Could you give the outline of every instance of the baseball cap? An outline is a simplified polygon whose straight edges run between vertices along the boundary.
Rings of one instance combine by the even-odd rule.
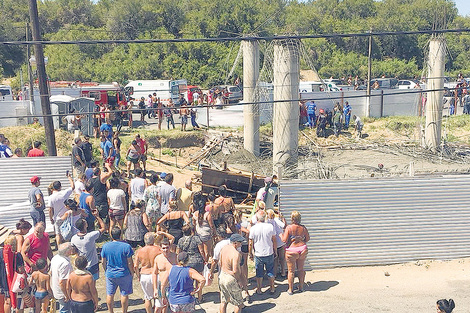
[[[247,240],[244,237],[239,234],[232,234],[230,238],[230,242],[244,242]]]
[[[42,178],[38,176],[34,176],[30,178],[31,183],[36,183]]]
[[[167,173],[163,172],[161,172],[160,175],[160,179],[164,179],[167,175]]]

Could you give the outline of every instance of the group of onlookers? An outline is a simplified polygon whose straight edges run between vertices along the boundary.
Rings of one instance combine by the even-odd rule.
[[[135,172],[135,177],[128,181],[106,163],[106,171],[102,173],[99,167],[94,168],[89,179],[85,176],[75,181],[68,175],[70,187],[63,188],[61,182],[55,181],[49,186],[50,194],[46,205],[40,188],[41,177],[31,177],[32,186],[29,196],[31,204],[31,216],[35,224],[34,232],[23,240],[30,227],[17,226],[15,246],[10,242],[11,249],[5,242],[4,251],[13,251],[18,260],[12,268],[17,273],[22,271],[17,265],[24,261],[25,273],[29,273],[28,286],[17,299],[32,296],[37,308],[46,307],[51,299],[59,304],[61,312],[91,312],[99,306],[95,283],[99,276],[99,254],[105,275],[107,311],[113,312],[114,294],[120,288],[123,313],[127,311],[129,295],[133,293],[132,280],[135,273],[145,295],[146,312],[167,312],[169,307],[173,312],[192,312],[197,301],[203,301],[203,286],[212,282],[214,273],[218,271],[221,300],[221,312],[225,312],[228,303],[234,304],[238,313],[244,306],[243,292],[251,300],[248,290],[248,258],[255,262],[257,293],[262,293],[262,281],[265,274],[269,280],[269,293],[275,293],[275,277],[287,277],[289,285],[288,294],[294,293],[294,273],[297,268],[299,280],[298,292],[303,292],[305,274],[303,266],[307,253],[308,231],[300,222],[300,213],[292,213],[292,224],[288,226],[281,214],[277,218],[273,210],[277,194],[277,186],[272,178],[267,178],[256,196],[255,209],[252,216],[244,216],[236,208],[224,185],[208,194],[192,190],[191,181],[187,181],[184,187],[177,190],[173,185],[173,175],[169,173],[153,174],[148,177],[139,168]],[[48,235],[45,231],[46,220],[44,210],[48,208],[49,222],[53,225],[59,253],[53,257]],[[96,241],[110,239],[97,254]],[[10,296],[12,308],[22,305]],[[78,255],[73,264],[70,255]]]
[[[327,109],[320,108],[317,114],[317,106],[314,100],[304,100],[299,103],[300,112],[299,119],[299,127],[308,127],[312,129],[316,127],[316,133],[318,137],[328,137],[326,131],[327,124],[332,128],[335,136],[338,137],[342,129],[348,129],[351,121],[352,116],[357,139],[362,137],[362,131],[364,124],[358,115],[352,115],[352,106],[346,101],[343,107],[339,102],[336,102],[332,112]]]

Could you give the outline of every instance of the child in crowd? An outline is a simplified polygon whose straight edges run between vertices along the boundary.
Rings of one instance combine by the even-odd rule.
[[[32,273],[31,279],[31,283],[36,286],[36,290],[34,294],[35,300],[35,312],[46,313],[52,293],[50,285],[50,276],[47,272],[47,261],[43,258],[39,258],[36,263],[37,270]]]

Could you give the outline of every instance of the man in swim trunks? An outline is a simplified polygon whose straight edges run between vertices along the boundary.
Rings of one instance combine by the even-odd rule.
[[[160,313],[161,312],[166,313],[168,309],[167,303],[160,303],[160,299],[162,298],[161,292],[161,281],[164,281],[168,276],[173,265],[177,264],[176,254],[170,251],[170,242],[165,236],[160,243],[162,253],[156,256],[154,263],[154,277],[153,275],[154,283],[154,295],[156,299],[155,308],[156,306],[156,313]]]
[[[67,285],[67,289],[70,300],[71,313],[79,313],[92,312],[96,311],[98,304],[98,295],[94,279],[90,272],[86,270],[88,262],[86,256],[78,256],[75,261],[75,265],[77,269],[70,273]]]
[[[48,304],[49,306],[50,295],[52,295],[52,291],[50,285],[50,276],[47,269],[47,261],[43,258],[39,258],[36,263],[36,267],[38,270],[33,272],[31,277],[33,282],[36,287],[36,290],[34,294],[35,300],[35,312],[47,312]]]
[[[242,280],[240,264],[241,255],[238,251],[241,247],[242,243],[246,241],[244,237],[238,234],[233,234],[230,238],[230,244],[223,247],[220,253],[220,257],[219,287],[221,296],[220,313],[226,313],[227,304],[230,303],[236,306],[234,312],[236,313],[241,312],[243,307],[242,286]]]
[[[106,290],[107,296],[106,300],[109,312],[114,313],[114,297],[118,287],[119,287],[121,295],[121,307],[123,313],[127,313],[129,296],[133,291],[132,278],[134,273],[134,269],[132,257],[134,253],[130,245],[120,240],[122,231],[119,227],[115,227],[110,231],[113,242],[108,242],[103,245],[101,253],[103,268],[105,270],[106,284]]]
[[[161,254],[161,247],[154,245],[155,237],[155,233],[151,232],[147,232],[144,237],[145,246],[136,252],[136,257],[134,263],[135,272],[140,282],[144,295],[145,304],[145,308],[147,313],[152,313],[152,301],[154,298],[154,292],[152,274],[154,266],[155,259],[157,255]]]

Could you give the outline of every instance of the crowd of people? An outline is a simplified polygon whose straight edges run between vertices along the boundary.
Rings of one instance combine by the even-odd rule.
[[[220,311],[225,312],[230,302],[238,313],[251,297],[248,287],[248,259],[253,260],[255,265],[256,294],[262,293],[263,277],[268,276],[270,294],[275,292],[275,276],[286,277],[289,285],[288,294],[294,294],[294,274],[297,269],[299,279],[298,292],[303,292],[305,273],[303,266],[307,254],[308,230],[301,224],[300,213],[293,212],[290,226],[280,213],[276,216],[274,209],[277,193],[275,178],[269,177],[265,180],[265,186],[258,191],[251,216],[238,210],[224,185],[207,194],[193,190],[192,180],[185,181],[185,186],[178,189],[173,185],[174,177],[172,173],[147,172],[145,158],[148,147],[144,139],[138,134],[128,149],[126,170],[121,173],[115,161],[117,157],[116,134],[111,126],[101,130],[101,162],[92,158],[92,146],[87,136],[75,138],[72,153],[74,170],[77,174],[75,179],[67,172],[68,188],[59,180],[49,184],[47,201],[41,190],[41,176],[32,176],[29,194],[31,223],[21,219],[12,235],[5,240],[2,256],[5,261],[4,272],[0,271],[0,288],[6,313],[13,309],[19,312],[28,307],[34,307],[36,312],[46,312],[48,306],[57,304],[61,312],[93,312],[99,308],[96,281],[100,276],[100,262],[103,268],[106,285],[106,309],[113,313],[114,296],[119,287],[123,312],[127,312],[129,297],[133,292],[133,276],[137,277],[143,290],[146,312],[192,312],[197,302],[203,302],[203,287],[211,283],[217,271],[221,300]],[[57,253],[53,255],[49,236],[45,229],[48,223],[53,224]],[[97,248],[96,241],[106,241],[100,252]],[[23,288],[15,287],[21,274]],[[31,235],[27,235],[33,224],[34,229]]]
[[[307,127],[311,129],[316,128],[316,133],[318,137],[328,137],[326,130],[327,125],[328,127],[333,128],[333,132],[336,137],[338,137],[343,129],[349,130],[352,116],[355,133],[357,138],[362,138],[362,130],[364,125],[360,117],[356,115],[352,115],[352,106],[346,101],[343,107],[339,102],[336,102],[332,111],[321,108],[317,110],[317,106],[314,100],[302,100],[299,104],[300,113],[299,116],[299,127],[302,128]]]

